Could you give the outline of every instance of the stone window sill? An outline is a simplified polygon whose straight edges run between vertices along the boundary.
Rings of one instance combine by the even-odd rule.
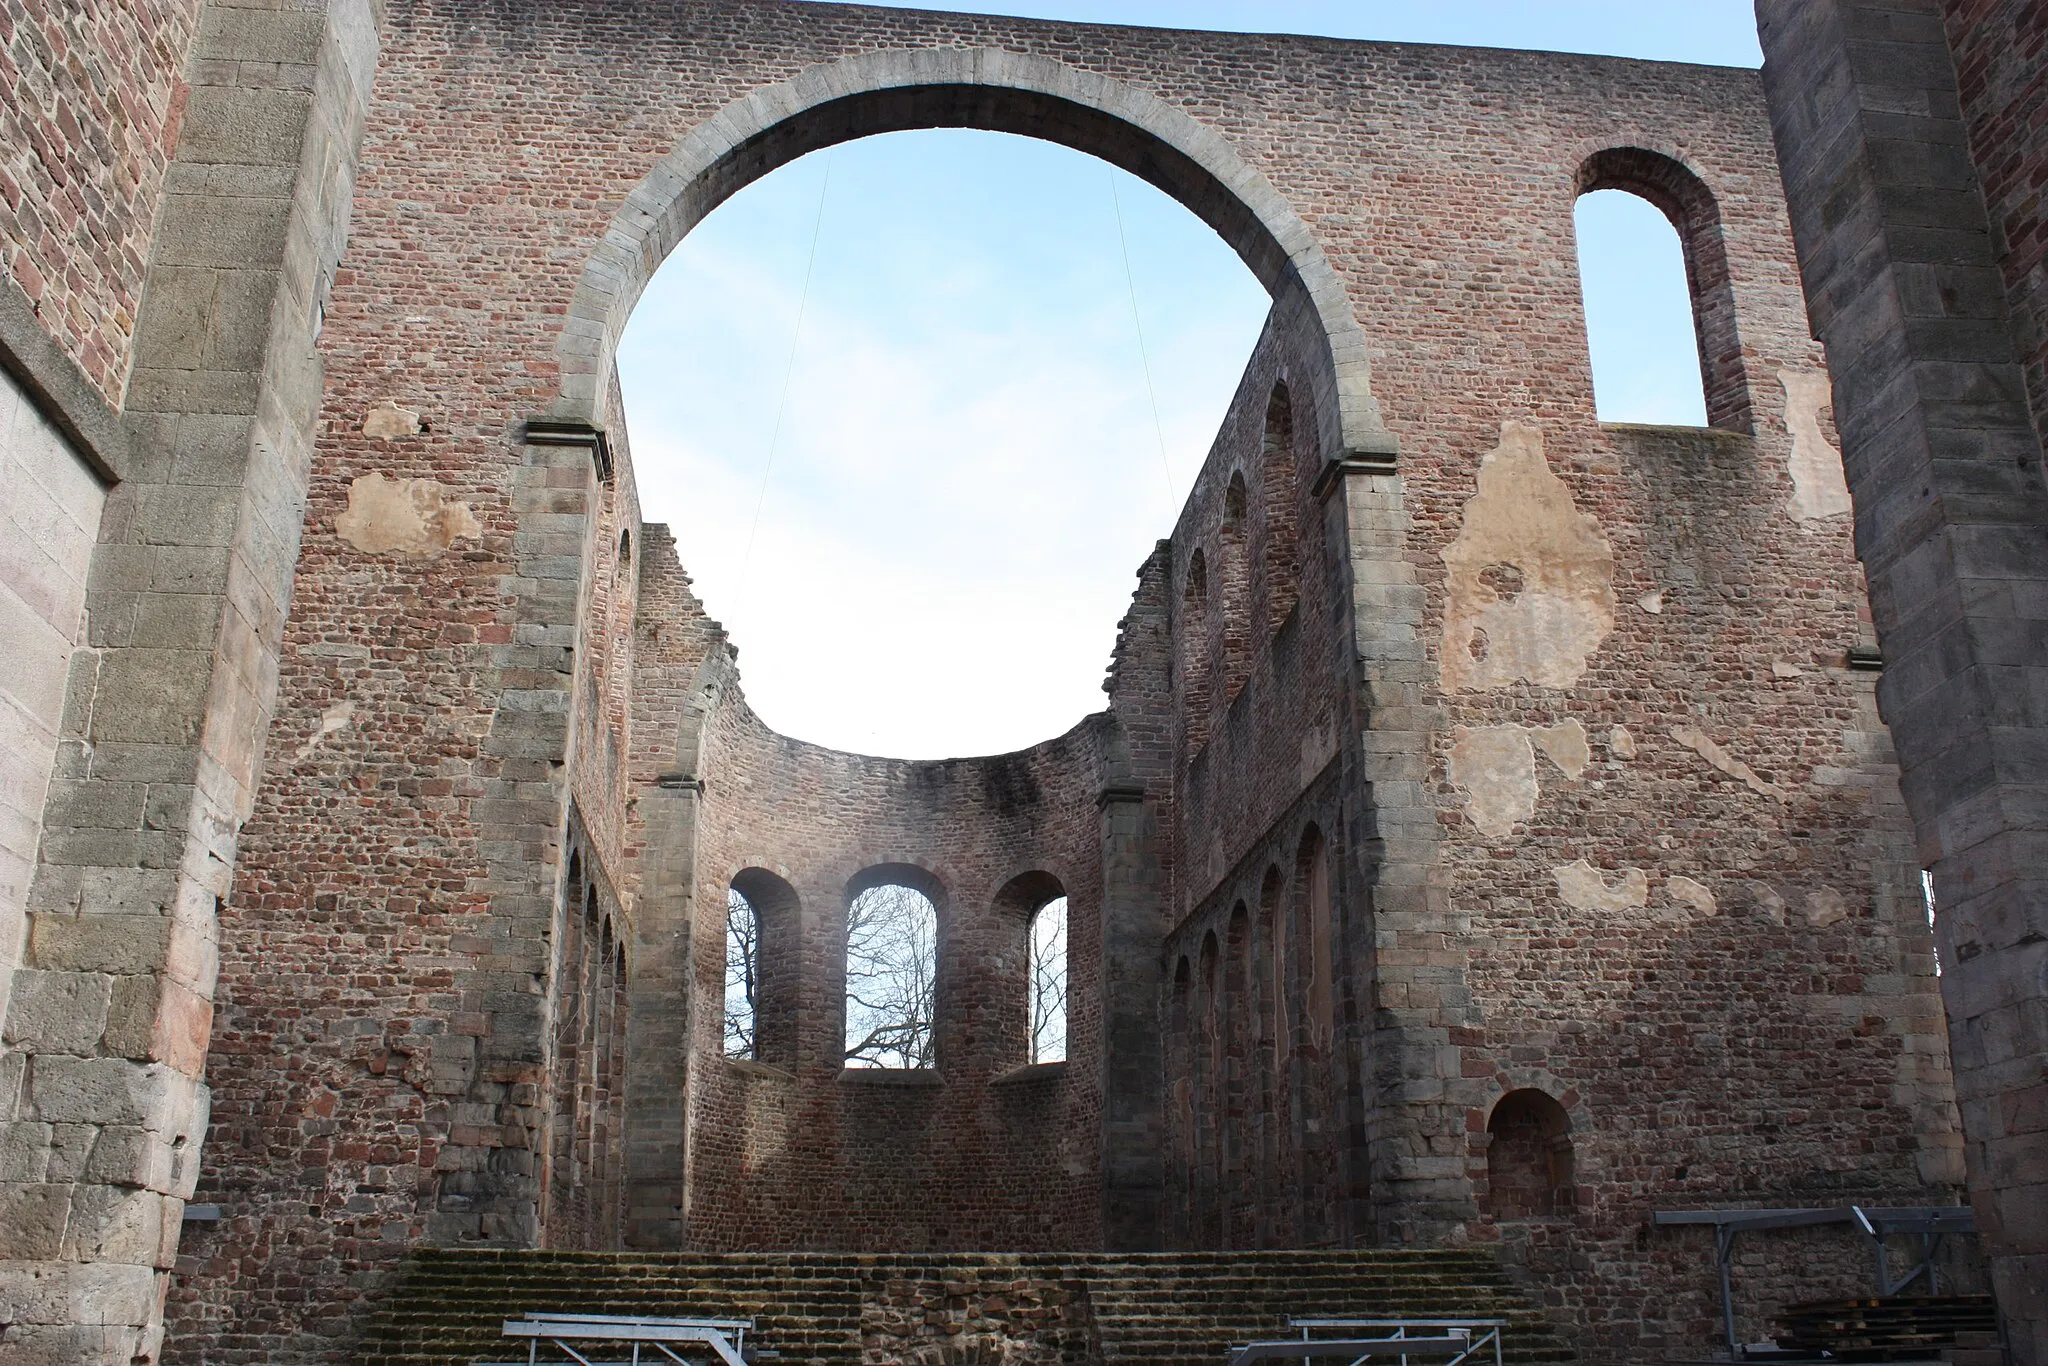
[[[795,1082],[795,1076],[785,1069],[772,1065],[752,1060],[727,1056],[723,1060],[730,1068],[746,1077],[778,1080],[788,1082]]]
[[[910,1088],[936,1088],[944,1086],[944,1079],[936,1069],[858,1068],[843,1068],[839,1076],[840,1083],[867,1086]]]
[[[994,1077],[991,1084],[1001,1086],[1056,1081],[1066,1074],[1068,1064],[1067,1060],[1021,1065]]]

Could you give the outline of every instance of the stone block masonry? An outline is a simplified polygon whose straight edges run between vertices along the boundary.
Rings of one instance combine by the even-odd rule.
[[[2048,1113],[2040,1105],[2048,1056],[2048,886],[2043,881],[2044,789],[2041,565],[2048,556],[2048,494],[2043,467],[2041,184],[2048,173],[2040,56],[2047,33],[2037,4],[1831,3],[1758,6],[1772,113],[1815,332],[1827,347],[1862,553],[1886,669],[1878,701],[1898,742],[1903,790],[1933,882],[1944,973],[1941,982],[1968,1151],[1972,1201],[1990,1244],[2011,1350],[2027,1366],[2048,1361]]]
[[[1962,592],[1896,539],[1925,532],[1919,466],[1888,448],[1904,398],[1843,364],[1897,350],[1820,272],[1798,186],[1832,182],[1830,129],[1774,129],[1755,73],[1585,57],[1105,27],[760,0],[133,5],[59,32],[0,7],[0,48],[28,77],[0,93],[1,242],[23,295],[0,294],[0,333],[24,396],[110,487],[85,575],[0,1065],[0,1358],[131,1361],[166,1360],[324,1363],[346,1359],[409,1249],[1071,1254],[1485,1245],[1541,1292],[1584,1357],[1623,1362],[1715,1336],[1709,1251],[1682,1231],[1645,1232],[1658,1206],[1953,1201],[1967,1150],[2016,1321],[2031,1087],[2007,965],[2025,959],[2014,844],[1941,772],[1981,742],[1935,625],[2003,602],[2017,522],[1954,542],[1984,568],[1947,618],[1910,605]],[[1273,310],[1187,506],[1139,572],[1100,713],[1020,754],[917,763],[833,752],[770,732],[747,708],[734,646],[689,591],[690,548],[642,521],[611,356],[641,287],[676,241],[734,189],[810,150],[871,132],[966,126],[1054,139],[1146,176],[1219,231],[1273,294]],[[1579,193],[1633,190],[1670,215],[1687,255],[1711,429],[1603,427],[1595,417],[1571,230]],[[843,1068],[847,902],[877,880],[916,886],[937,906],[935,1067],[891,1072]],[[2005,242],[1950,280],[1957,325],[1911,334],[1965,350],[2034,306],[2026,169],[1977,152]],[[1942,145],[2029,143],[2031,85],[1975,35],[2003,9],[1960,4],[1914,40],[1959,53],[1964,112]],[[1024,1066],[1024,925],[1054,893],[1069,904],[1068,1060]],[[2028,432],[2025,331],[2007,376],[1934,364],[1916,371],[2013,471]],[[1856,1250],[1813,1241],[1759,1247],[1741,1327],[1752,1338],[1781,1301],[1862,1288]],[[759,1057],[723,1056],[724,900],[737,887],[763,917]],[[915,1321],[945,1285],[918,1275],[878,1298],[877,1358],[953,1351]],[[1952,187],[1884,179],[1950,161],[1877,158],[1883,212],[1953,207]],[[1947,1031],[1918,876],[1928,856],[1946,890]],[[1990,749],[2022,795],[2039,767],[2018,743]],[[135,62],[125,123],[92,102]],[[1986,517],[1967,456],[1947,508]],[[1970,1078],[1959,1132],[1949,1046]],[[1887,649],[1879,723],[1871,617]],[[179,1236],[185,1199],[222,1207]]]

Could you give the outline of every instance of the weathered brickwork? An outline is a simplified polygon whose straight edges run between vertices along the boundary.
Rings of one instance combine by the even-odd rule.
[[[0,1293],[37,1306],[37,1348],[100,1361],[152,1356],[169,1293],[167,1359],[224,1363],[341,1360],[409,1246],[1062,1253],[1480,1244],[1502,1251],[1592,1360],[1687,1350],[1716,1335],[1707,1240],[1646,1222],[1671,1205],[1952,1202],[1965,1175],[1948,1050],[1990,1079],[1980,1033],[1945,1030],[1915,844],[1899,791],[1933,733],[1879,723],[1868,648],[1898,604],[1877,560],[1874,624],[1850,532],[1858,429],[1812,335],[1760,82],[1753,73],[1583,57],[1085,26],[758,0],[350,4],[263,12],[211,0],[143,300],[128,400],[138,459],[112,493],[87,589],[88,639],[30,905],[36,928],[8,1027],[5,1198],[24,1214]],[[928,125],[1050,137],[1145,175],[1216,227],[1273,293],[1274,309],[1181,518],[1138,571],[1099,714],[1022,753],[924,763],[842,754],[770,732],[745,704],[736,649],[689,591],[690,548],[641,518],[611,353],[640,288],[676,240],[736,188],[817,146]],[[1595,418],[1572,232],[1574,200],[1595,187],[1639,192],[1674,220],[1695,300],[1711,429],[1603,427]],[[882,881],[920,889],[938,910],[936,1065],[902,1072],[843,1066],[846,906]],[[939,1282],[918,1271],[881,1288],[865,1346],[876,1359],[975,1349],[976,1334],[1067,1352],[1066,1293],[995,1270],[958,1323],[929,1321]],[[1863,1285],[1860,1251],[1815,1234],[1745,1248],[1741,1332],[1760,1337],[1775,1304]],[[1027,1067],[1025,927],[1053,897],[1068,900],[1068,1060]],[[723,1056],[726,898],[737,888],[760,913],[764,954],[755,1059]],[[111,1101],[63,1109],[63,1078],[174,1091],[139,1120],[149,1170],[73,1170],[76,1134],[122,1128]],[[2012,66],[1974,59],[1957,9],[1980,137],[2032,116]],[[1993,191],[2024,243],[2026,157]],[[110,1318],[80,1288],[104,1263],[124,1298]],[[1855,483],[1865,559],[1885,494]],[[2002,1094],[1994,1077],[1972,1091],[1971,1142]],[[176,1240],[186,1197],[223,1209]],[[1998,290],[2023,311],[2033,265]],[[111,253],[80,226],[65,251]]]
[[[55,5],[11,0],[0,7],[0,145],[0,265],[36,305],[44,326],[109,401],[118,405],[126,384],[132,339],[167,167],[177,141],[187,98],[186,61],[201,6],[198,0],[150,0],[133,4]]]

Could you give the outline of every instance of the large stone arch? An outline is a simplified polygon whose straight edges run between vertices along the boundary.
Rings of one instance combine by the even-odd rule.
[[[1316,314],[1328,341],[1328,370],[1316,407],[1324,456],[1364,451],[1391,455],[1396,447],[1372,397],[1366,343],[1344,286],[1312,232],[1284,196],[1219,133],[1148,92],[1047,58],[995,48],[953,47],[864,53],[810,67],[789,81],[753,91],[688,132],[627,198],[585,266],[559,344],[560,387],[553,417],[601,425],[606,381],[620,337],[644,287],[670,251],[713,209],[746,184],[809,152],[874,134],[938,127],[975,128],[1037,137],[1085,152],[1150,181],[1203,219],[1231,245],[1276,300],[1298,289]]]

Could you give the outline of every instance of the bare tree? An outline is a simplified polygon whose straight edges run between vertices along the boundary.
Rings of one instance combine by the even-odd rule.
[[[726,947],[724,1005],[724,1050],[727,1057],[757,1059],[756,1007],[759,976],[759,919],[752,904],[736,889],[729,889],[726,922]]]
[[[850,1067],[929,1068],[935,1064],[933,1028],[937,948],[937,916],[931,900],[908,886],[886,884],[865,890],[851,901],[847,914],[847,943],[845,1064]]]
[[[1040,908],[1034,915],[1029,926],[1029,1015],[1031,1034],[1030,1061],[1035,1064],[1066,1059],[1067,995],[1067,900],[1063,895]]]

